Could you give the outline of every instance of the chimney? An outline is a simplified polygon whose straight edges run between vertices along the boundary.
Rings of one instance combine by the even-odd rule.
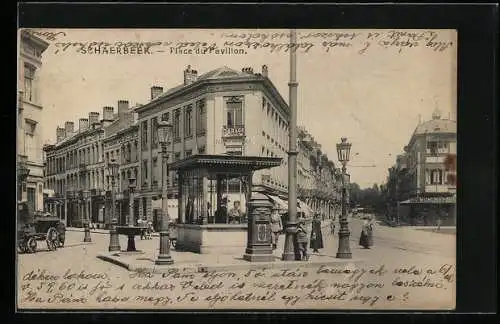
[[[88,118],[80,118],[79,121],[79,132],[82,132],[88,129],[88,125],[89,121]]]
[[[249,74],[253,74],[253,68],[249,67],[244,67],[243,69],[242,67],[242,72],[245,73]]]
[[[74,122],[70,121],[66,121],[65,124],[65,131],[67,136],[68,136],[74,133]]]
[[[113,121],[114,108],[109,106],[105,106],[107,107],[103,107],[103,121],[107,121],[109,122]]]
[[[100,123],[99,118],[99,113],[97,112],[90,112],[89,115],[89,124],[90,128],[94,128],[96,124],[98,124]]]
[[[268,69],[267,65],[263,65],[262,68],[262,69],[261,73],[263,77],[268,77]]]
[[[118,115],[120,119],[123,119],[125,115],[129,112],[129,101],[125,100],[119,100],[118,103]]]
[[[191,65],[188,65],[186,69],[185,71],[184,69],[184,85],[188,85],[196,81],[198,74],[199,73],[195,70],[191,69]]]
[[[152,86],[151,89],[151,100],[153,100],[159,96],[163,93],[163,87],[157,86]]]
[[[65,128],[59,127],[57,127],[56,130],[56,141],[59,142],[63,140],[66,136],[66,132]]]

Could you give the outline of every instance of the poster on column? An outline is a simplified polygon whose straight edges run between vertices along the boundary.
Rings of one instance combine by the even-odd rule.
[[[46,173],[48,184],[98,173],[89,192],[122,198],[124,206],[129,206],[128,178],[113,178],[113,163],[118,163],[118,176],[137,169],[134,195],[149,204],[122,209],[125,220],[131,211],[153,220],[152,210],[169,209],[158,215],[163,221],[157,232],[131,225],[90,230],[91,242],[84,242],[83,228],[69,226],[61,233],[56,223],[30,221],[17,232],[17,309],[87,310],[146,309],[154,310],[223,309],[327,309],[378,310],[383,309],[454,310],[456,283],[455,203],[454,168],[445,162],[456,157],[457,37],[456,30],[346,29],[32,29],[19,29],[19,99],[24,129],[29,131],[33,117],[43,128],[39,135],[42,150],[49,165],[69,153],[86,155],[92,145],[103,149],[92,163],[75,163]],[[287,233],[287,210],[280,225],[261,225],[265,232],[248,235],[247,219],[256,217],[248,207],[235,204],[244,186],[215,186],[210,171],[227,180],[242,172],[235,165],[255,171],[251,184],[254,195],[278,197],[287,204],[290,190],[295,191],[299,205],[294,237]],[[162,180],[162,169],[168,167],[170,172],[191,172],[193,186],[186,189],[173,176]],[[290,143],[296,144],[297,187],[289,187]],[[342,202],[343,166],[348,171],[347,194]],[[104,222],[104,209],[95,208],[89,218]],[[266,262],[249,262],[244,254],[265,255]],[[415,177],[433,168],[443,176],[429,178]],[[137,154],[122,154],[123,148],[138,142]],[[237,141],[244,149],[232,154],[226,144]],[[161,162],[162,143],[169,155],[168,163]],[[272,244],[258,245],[260,237],[273,237]],[[414,181],[420,189],[420,200],[414,200]],[[109,206],[110,219],[119,217],[118,210]],[[206,205],[208,224],[198,215]],[[54,245],[46,234],[54,226]],[[82,182],[67,190],[78,193]],[[56,244],[63,233],[65,246]],[[310,220],[301,216],[311,209]],[[296,114],[297,125],[292,125],[292,114]],[[195,198],[197,207],[186,207]],[[306,202],[318,202],[313,210]],[[441,196],[438,203],[427,198]],[[283,262],[283,254],[294,256]]]

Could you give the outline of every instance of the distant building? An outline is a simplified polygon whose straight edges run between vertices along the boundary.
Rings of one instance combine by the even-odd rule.
[[[397,165],[390,169],[387,186],[388,202],[397,209],[396,217],[401,220],[412,224],[435,225],[438,216],[443,221],[443,225],[456,223],[455,215],[456,195],[456,146],[457,142],[456,133],[456,120],[442,119],[440,112],[436,108],[431,120],[422,123],[417,126],[408,144],[405,148],[405,154],[398,156]]]
[[[103,113],[101,121],[99,112],[90,112],[88,118],[79,118],[78,130],[74,130],[74,121],[65,121],[65,127],[56,127],[56,143],[51,145],[45,145],[44,149],[46,157],[45,184],[47,188],[54,191],[54,196],[47,198],[46,206],[55,215],[66,220],[68,226],[81,226],[83,220],[87,219],[103,227],[110,224],[111,216],[111,189],[112,177],[107,164],[113,159],[120,164],[119,177],[116,181],[114,189],[119,192],[118,198],[128,192],[128,184],[124,178],[131,174],[136,174],[137,158],[133,161],[134,153],[137,157],[137,128],[134,124],[133,109],[129,108],[128,101],[120,100],[118,104],[118,113],[114,115],[114,108],[107,106],[102,109]],[[89,191],[89,201],[83,201],[83,191]],[[117,208],[119,217],[122,209]],[[118,203],[122,203],[123,199],[118,199]],[[122,217],[119,221],[124,222]]]
[[[21,30],[20,35],[19,70],[18,79],[19,98],[18,103],[17,138],[17,149],[18,171],[22,169],[28,169],[29,173],[26,179],[19,179],[21,183],[18,200],[27,200],[28,204],[35,210],[43,210],[43,165],[42,142],[41,136],[42,132],[42,126],[40,122],[43,110],[40,98],[39,74],[42,67],[42,54],[47,48],[49,44],[40,38],[35,36],[27,30]]]

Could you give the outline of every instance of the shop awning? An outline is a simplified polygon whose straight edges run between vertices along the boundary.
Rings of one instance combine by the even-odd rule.
[[[288,209],[288,203],[277,196],[269,194],[266,194],[267,197],[272,200],[276,207],[277,206],[281,211],[286,212]]]
[[[452,197],[416,197],[403,201],[400,202],[400,204],[456,204],[456,200],[455,196],[450,196]]]
[[[304,202],[300,200],[298,200],[300,210],[308,217],[312,217],[314,214],[314,210],[310,207]]]

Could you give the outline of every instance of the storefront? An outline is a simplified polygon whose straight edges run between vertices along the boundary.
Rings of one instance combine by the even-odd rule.
[[[413,226],[436,226],[439,219],[442,226],[456,226],[456,200],[455,195],[449,195],[445,196],[424,196],[414,197],[399,203],[398,212],[398,216],[400,220]]]

